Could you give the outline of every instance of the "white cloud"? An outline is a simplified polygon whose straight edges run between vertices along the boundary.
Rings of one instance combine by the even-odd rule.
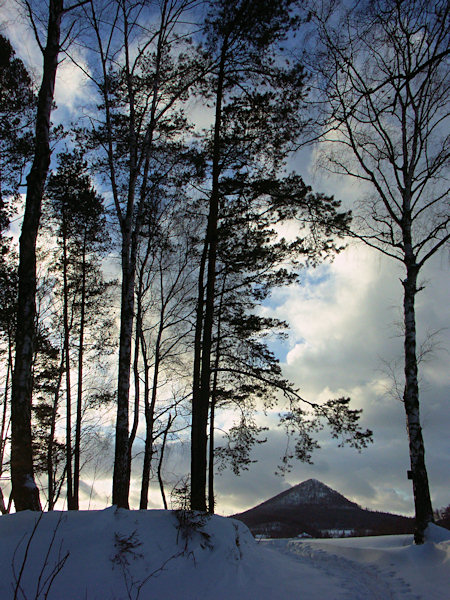
[[[87,77],[79,67],[66,57],[59,65],[57,73],[57,79],[55,87],[55,101],[57,106],[72,112],[81,106],[85,106],[91,103],[90,99],[93,91],[89,89]],[[89,68],[82,55],[77,55],[75,60],[85,71],[89,72]]]
[[[413,514],[412,486],[405,475],[409,465],[408,445],[403,405],[389,396],[386,391],[390,384],[388,376],[382,369],[382,358],[389,363],[398,358],[401,370],[402,344],[395,322],[401,318],[402,287],[400,282],[401,272],[397,265],[360,245],[349,248],[331,264],[305,277],[303,286],[277,290],[264,312],[287,320],[291,326],[290,346],[284,365],[285,374],[300,387],[303,396],[318,401],[343,395],[351,396],[354,408],[363,408],[362,425],[374,430],[374,444],[360,453],[350,449],[337,449],[336,441],[330,440],[325,431],[320,434],[321,449],[313,457],[315,465],[296,464],[286,480],[293,485],[309,477],[316,477],[360,504],[374,509]],[[442,348],[422,370],[421,399],[422,418],[432,496],[436,508],[449,503],[450,444],[447,431],[450,426],[450,413],[448,409],[449,355]],[[263,463],[251,467],[245,478],[244,488],[255,490],[253,504],[248,499],[248,490],[239,495],[239,480],[235,484],[227,474],[225,502],[243,503],[248,508],[284,489],[282,482],[271,476],[284,449],[282,431],[276,431],[269,436],[269,442],[256,451]],[[430,264],[425,274],[428,280],[427,288],[418,296],[417,311],[419,337],[423,337],[426,331],[445,327],[450,317],[448,302],[449,283],[446,265],[439,258]],[[264,477],[265,484],[256,489],[254,482],[259,477]],[[442,332],[441,345],[446,341]]]

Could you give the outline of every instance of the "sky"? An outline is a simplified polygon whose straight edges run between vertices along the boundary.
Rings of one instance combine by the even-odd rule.
[[[230,514],[247,509],[306,479],[314,477],[365,507],[407,514],[413,513],[411,482],[407,480],[406,472],[409,467],[408,445],[403,405],[388,392],[393,387],[388,370],[395,369],[401,375],[402,342],[398,326],[401,315],[402,288],[400,280],[403,275],[400,265],[359,243],[352,242],[332,263],[302,272],[298,285],[276,290],[262,308],[265,314],[286,320],[290,326],[288,339],[275,347],[286,376],[296,384],[305,398],[314,401],[343,396],[351,396],[352,407],[364,409],[360,425],[374,430],[374,443],[360,453],[348,448],[340,449],[324,430],[318,437],[322,447],[313,455],[314,465],[294,464],[291,472],[282,479],[274,473],[287,443],[282,430],[276,427],[269,432],[267,443],[258,447],[253,456],[256,461],[240,478],[227,471],[217,478],[218,513]],[[421,414],[432,500],[436,509],[450,504],[450,412],[449,401],[450,379],[450,353],[448,329],[450,318],[450,287],[448,253],[444,251],[432,259],[421,272],[425,289],[417,296],[417,319],[419,344],[431,333],[439,332],[434,338],[434,351],[420,367]],[[315,190],[335,195],[349,208],[362,192],[352,180],[328,175],[316,168],[313,151],[304,151],[292,159],[291,164]],[[78,69],[66,60],[58,71],[54,121],[65,121],[90,101],[89,91]],[[26,26],[15,17],[16,3],[10,0],[0,4],[1,32],[8,35],[17,53],[38,78],[40,70],[40,56]],[[96,474],[95,483],[86,479],[84,483],[86,505],[104,507],[110,500],[110,480]],[[188,447],[176,445],[171,450],[167,469],[176,475],[189,470]],[[275,424],[276,414],[258,416],[260,424]],[[157,490],[153,487],[151,507],[161,506]],[[132,502],[138,497],[137,482],[130,493]]]

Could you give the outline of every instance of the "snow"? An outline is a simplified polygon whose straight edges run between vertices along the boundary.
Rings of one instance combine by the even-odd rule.
[[[321,482],[315,479],[309,479],[278,495],[268,501],[273,506],[296,506],[302,504],[317,504],[331,502],[337,498],[341,499],[349,504],[351,504],[348,500]]]
[[[28,511],[0,517],[0,562],[2,569],[0,596],[2,600],[13,599],[16,587],[18,599],[44,598],[48,589],[48,600],[150,600],[156,598],[171,600],[316,600],[420,600],[448,600],[450,596],[450,532],[432,524],[427,530],[426,544],[415,547],[409,535],[364,538],[329,539],[255,540],[244,524],[236,520],[215,516],[206,519],[198,514],[178,515],[169,511],[127,511],[113,507],[102,511],[34,513]]]

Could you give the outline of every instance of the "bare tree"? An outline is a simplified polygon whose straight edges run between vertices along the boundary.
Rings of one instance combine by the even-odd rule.
[[[163,427],[163,449],[170,429],[177,416],[177,405],[180,401],[178,394],[158,407],[158,392],[165,387],[167,375],[178,371],[182,380],[185,368],[184,360],[190,340],[191,326],[190,321],[193,313],[195,280],[195,265],[192,243],[183,227],[187,225],[172,215],[165,218],[164,229],[164,238],[160,235],[158,240],[147,238],[148,243],[139,270],[139,283],[136,294],[140,320],[137,324],[137,334],[140,345],[143,365],[144,407],[146,430],[140,504],[141,509],[147,509],[151,466],[155,451],[154,444],[156,439],[161,433],[161,424],[157,424],[158,419],[165,418],[168,410],[174,411]],[[163,488],[161,476],[163,450],[162,448],[158,469],[158,476],[161,491]],[[153,257],[152,264],[147,263],[151,254]],[[151,249],[156,242],[157,248]]]
[[[95,8],[92,2],[89,17],[96,40],[100,74],[93,76],[85,71],[97,88],[101,98],[103,114],[92,125],[93,138],[97,150],[102,151],[105,169],[110,185],[121,236],[122,293],[121,302],[115,457],[113,483],[113,503],[121,507],[128,507],[130,476],[129,397],[131,373],[132,338],[134,322],[136,266],[140,233],[146,204],[149,200],[155,168],[154,163],[154,150],[157,143],[177,136],[184,125],[184,118],[177,108],[179,100],[185,98],[193,82],[200,76],[185,53],[175,51],[175,45],[184,43],[184,35],[179,35],[178,28],[183,15],[196,4],[196,0],[163,0],[159,5],[157,18],[150,12],[147,3],[117,0],[104,3],[104,8]],[[164,177],[164,165],[158,165],[158,177]]]
[[[339,17],[318,11],[314,15],[318,29],[319,55],[315,57],[316,100],[321,112],[321,128],[318,139],[326,143],[321,148],[321,163],[333,172],[353,177],[371,191],[359,202],[359,214],[354,223],[359,225],[354,234],[368,245],[402,264],[406,273],[403,280],[404,364],[405,385],[403,395],[407,423],[411,469],[408,474],[413,484],[415,508],[415,542],[423,543],[425,526],[433,520],[419,410],[418,362],[417,358],[415,300],[422,287],[418,283],[418,276],[426,262],[448,243],[449,204],[447,171],[449,162],[448,118],[449,114],[449,4],[444,0],[377,0],[362,2],[347,12],[342,11]]]

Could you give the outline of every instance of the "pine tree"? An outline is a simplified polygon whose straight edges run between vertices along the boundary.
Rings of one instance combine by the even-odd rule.
[[[49,202],[49,226],[56,232],[60,251],[55,266],[61,274],[61,290],[63,311],[62,315],[66,382],[66,449],[67,493],[69,510],[79,508],[79,491],[82,411],[83,407],[83,383],[86,327],[91,333],[96,328],[105,324],[103,317],[107,302],[108,285],[104,281],[99,263],[100,257],[109,249],[109,237],[106,231],[106,220],[102,198],[96,193],[87,170],[87,164],[80,151],[62,153],[58,155],[58,170],[49,177],[46,192]],[[70,376],[74,359],[71,354],[77,345],[77,389],[74,445],[72,450],[72,409]]]
[[[261,300],[271,287],[292,281],[295,276],[279,266],[286,257],[293,260],[302,254],[314,263],[336,251],[330,225],[347,222],[348,215],[338,212],[339,204],[331,198],[313,194],[295,174],[282,179],[279,175],[302,127],[300,115],[304,74],[300,66],[290,67],[287,61],[283,63],[277,50],[298,19],[290,14],[291,2],[242,2],[214,2],[207,20],[205,48],[215,63],[202,91],[214,110],[214,120],[210,131],[205,132],[204,149],[208,178],[203,188],[209,189],[206,199],[208,214],[199,268],[193,378],[191,458],[191,495],[192,509],[206,510],[207,423],[211,397],[214,348],[214,331],[220,284],[221,263],[220,248],[228,236],[220,234],[227,226],[231,237],[229,246],[222,255],[229,270],[239,281],[234,283],[238,292],[246,278],[249,286],[254,288],[255,298]],[[297,219],[309,233],[291,243],[273,241],[274,225],[288,219]],[[237,243],[240,252],[233,252]]]
[[[12,211],[12,200],[17,197],[20,187],[23,183],[24,170],[31,157],[33,147],[32,130],[36,100],[33,90],[31,79],[22,61],[16,57],[10,42],[0,34],[0,262],[8,246],[3,236],[7,229]]]

